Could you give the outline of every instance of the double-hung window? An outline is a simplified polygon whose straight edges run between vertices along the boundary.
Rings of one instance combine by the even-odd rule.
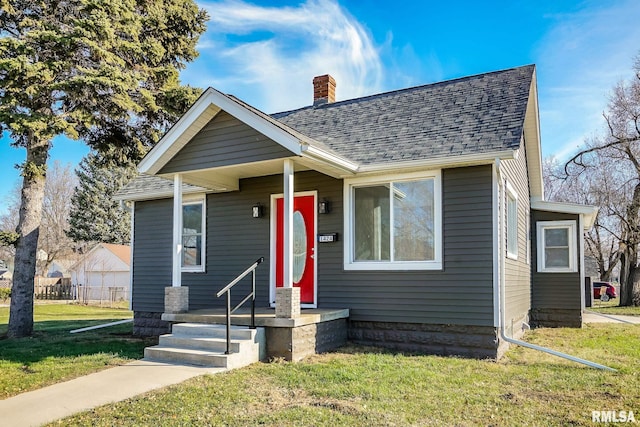
[[[537,226],[537,268],[538,272],[577,272],[576,221],[538,221]]]
[[[205,199],[199,199],[197,200],[188,200],[183,202],[182,211],[182,271],[187,272],[205,272],[205,247],[206,233],[205,228],[206,224]]]
[[[361,178],[345,181],[345,270],[421,270],[442,268],[441,209],[441,196],[440,171],[429,173],[397,175],[391,178]]]

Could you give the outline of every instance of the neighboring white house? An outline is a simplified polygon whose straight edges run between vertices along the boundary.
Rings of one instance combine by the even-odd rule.
[[[78,292],[78,300],[129,300],[131,284],[130,275],[130,246],[103,243],[99,243],[70,268],[72,284],[77,286]]]

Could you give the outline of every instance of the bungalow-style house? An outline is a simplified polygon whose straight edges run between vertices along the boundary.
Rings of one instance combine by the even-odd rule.
[[[84,301],[95,300],[113,301],[129,299],[131,283],[130,264],[131,253],[130,246],[126,245],[103,243],[98,243],[70,267],[71,283],[77,288],[77,299]]]
[[[275,317],[294,320],[301,313],[332,312],[343,314],[325,317],[327,325],[316,324],[316,350],[331,339],[331,334],[357,342],[416,352],[499,358],[507,345],[500,332],[517,339],[528,325],[581,326],[584,302],[582,233],[594,220],[595,208],[544,201],[535,66],[531,65],[336,102],[334,78],[327,75],[315,78],[313,105],[291,111],[268,115],[230,95],[209,88],[139,164],[140,177],[120,192],[119,198],[133,202],[133,308],[137,333],[165,333],[169,322],[181,321],[179,314],[225,307],[225,300],[215,294],[261,256],[266,261],[256,269],[257,307],[275,307]],[[280,335],[266,333],[267,346]],[[343,335],[334,331],[336,325],[347,330]]]

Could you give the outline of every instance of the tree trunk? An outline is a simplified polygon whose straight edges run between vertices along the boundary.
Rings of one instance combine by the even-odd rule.
[[[620,301],[620,306],[640,306],[640,271],[637,265],[629,266],[628,271],[625,271],[626,275],[624,285],[622,285],[622,275],[621,278]]]
[[[620,306],[640,306],[640,266],[638,266],[638,247],[640,243],[640,182],[635,186],[632,198],[627,209],[626,218],[627,222],[625,235],[626,241],[622,249],[620,279],[621,288],[620,293]],[[640,168],[636,168],[638,173],[640,179]]]
[[[640,271],[636,262],[637,258],[637,254],[635,250],[626,250],[621,258],[620,281],[620,306],[640,306]]]
[[[24,337],[32,334],[33,326],[34,275],[35,275],[39,229],[41,221],[46,177],[46,162],[48,157],[49,141],[30,141],[27,145],[27,158],[23,170],[23,184],[21,194],[21,202],[17,232],[19,236],[16,247],[12,292],[10,308],[10,315],[7,336],[12,337]]]

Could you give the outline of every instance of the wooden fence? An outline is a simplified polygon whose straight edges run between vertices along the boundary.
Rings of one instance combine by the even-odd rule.
[[[36,277],[34,280],[34,299],[51,300],[70,300],[75,298],[75,293],[74,288],[69,278],[50,278]]]

